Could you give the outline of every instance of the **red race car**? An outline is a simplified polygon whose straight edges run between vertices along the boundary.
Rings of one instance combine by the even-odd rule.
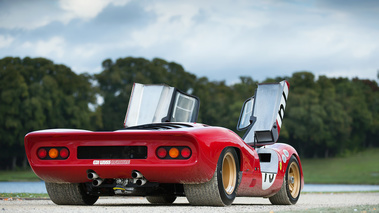
[[[172,204],[178,196],[186,196],[191,205],[201,205],[224,206],[232,204],[236,196],[257,197],[268,197],[272,204],[295,204],[298,200],[304,184],[302,169],[299,156],[294,148],[286,144],[276,143],[280,131],[289,90],[288,81],[272,84],[259,84],[254,96],[245,101],[237,126],[237,130],[246,130],[245,136],[241,138],[231,130],[196,123],[199,106],[199,98],[183,93],[175,88],[164,85],[150,85],[134,84],[124,124],[124,129],[108,132],[98,132],[69,129],[54,129],[31,132],[25,136],[25,149],[30,164],[33,170],[46,184],[47,191],[52,201],[57,204],[88,205],[94,204],[100,196],[145,196],[150,203],[158,204]]]

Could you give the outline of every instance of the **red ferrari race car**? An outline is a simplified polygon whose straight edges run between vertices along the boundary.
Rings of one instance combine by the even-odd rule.
[[[134,84],[124,124],[125,128],[117,131],[102,132],[68,129],[54,129],[31,132],[25,136],[25,149],[30,164],[33,170],[46,184],[47,192],[54,203],[61,205],[93,205],[100,196],[145,196],[151,204],[172,204],[178,196],[185,196],[192,205],[226,206],[232,204],[236,196],[259,197],[269,198],[272,204],[295,204],[298,200],[304,184],[302,169],[298,153],[291,145],[276,143],[282,122],[289,90],[288,81],[273,84],[259,84],[254,96],[245,101],[237,126],[237,130],[246,130],[243,139],[229,129],[196,123],[199,107],[199,98],[183,93],[175,88],[164,85],[150,85]]]

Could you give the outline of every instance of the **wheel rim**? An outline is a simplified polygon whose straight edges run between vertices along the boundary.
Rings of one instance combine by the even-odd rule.
[[[232,154],[228,152],[228,153],[225,154],[223,161],[222,172],[222,176],[223,186],[226,193],[230,195],[231,194],[233,193],[236,183],[236,179],[237,175],[235,159]]]
[[[300,191],[300,174],[298,164],[297,166],[296,162],[292,162],[290,165],[288,175],[288,180],[287,180],[290,193],[293,198],[296,198],[298,195]]]

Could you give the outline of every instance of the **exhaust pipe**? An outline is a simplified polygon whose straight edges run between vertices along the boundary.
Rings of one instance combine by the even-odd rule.
[[[140,186],[144,185],[145,183],[146,185],[147,180],[143,178],[139,179],[135,179],[134,182],[134,183]]]
[[[102,184],[103,180],[104,179],[98,178],[96,180],[95,178],[92,182],[92,185],[95,186],[100,186]]]
[[[90,172],[87,174],[87,178],[91,180],[94,180],[100,177],[94,172]]]
[[[134,170],[132,173],[132,178],[136,179],[140,179],[144,177],[142,174],[142,173],[139,172]]]
[[[143,173],[141,173],[138,171],[135,170],[133,171],[132,172],[133,183],[137,185],[141,186],[145,184],[146,184],[147,181],[142,174]]]

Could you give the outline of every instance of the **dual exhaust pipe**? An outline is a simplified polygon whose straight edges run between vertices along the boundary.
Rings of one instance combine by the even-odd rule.
[[[133,171],[132,172],[132,183],[137,184],[135,185],[141,186],[147,183],[147,181],[141,173],[135,170]],[[88,172],[87,174],[87,178],[91,180],[92,180],[92,185],[95,186],[100,186],[103,182],[104,180],[101,178],[100,178],[98,174],[94,172]]]
[[[147,181],[142,174],[142,173],[139,172],[135,170],[132,173],[133,183],[137,185],[141,186],[145,184],[146,184]]]
[[[92,183],[93,186],[100,186],[103,182],[104,180],[99,177],[97,173],[93,172],[89,172],[87,175],[87,178],[91,180],[93,180]]]

